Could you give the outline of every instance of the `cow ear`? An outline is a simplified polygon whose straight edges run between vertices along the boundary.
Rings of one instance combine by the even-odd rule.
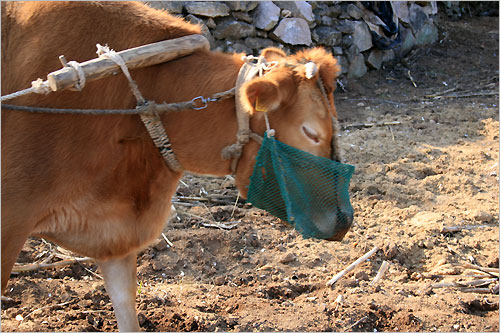
[[[322,80],[326,91],[328,95],[333,92],[336,86],[336,80],[341,70],[340,66],[335,58],[332,57],[321,63],[319,70],[319,74]]]
[[[244,84],[240,89],[241,101],[245,110],[252,114],[256,111],[263,112],[271,112],[276,110],[285,104],[293,102],[295,94],[296,86],[294,81],[290,74],[286,75],[281,75],[284,73],[269,73],[266,76],[254,79]]]
[[[268,47],[261,51],[261,55],[265,57],[267,62],[273,61],[277,61],[281,59],[286,57],[286,53],[282,50],[278,48],[274,47]]]

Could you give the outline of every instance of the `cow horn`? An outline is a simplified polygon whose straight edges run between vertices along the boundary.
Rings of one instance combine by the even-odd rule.
[[[307,79],[310,79],[314,77],[318,71],[318,69],[317,65],[313,62],[307,62],[309,63],[305,64],[305,74]]]

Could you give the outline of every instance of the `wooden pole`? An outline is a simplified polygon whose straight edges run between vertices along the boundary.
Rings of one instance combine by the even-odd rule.
[[[209,50],[209,42],[204,36],[196,34],[145,45],[117,52],[124,60],[128,68],[131,69],[149,66],[169,61],[192,53],[201,49]],[[92,81],[113,75],[121,71],[118,65],[110,59],[100,57],[79,64],[85,74],[86,82]],[[47,79],[49,85],[52,91],[57,91],[73,87],[79,79],[73,68],[69,67],[65,67],[57,71],[48,74]]]

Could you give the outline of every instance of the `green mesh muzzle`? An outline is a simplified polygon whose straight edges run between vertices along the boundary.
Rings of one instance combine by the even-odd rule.
[[[287,145],[266,134],[258,154],[255,166],[251,177],[247,200],[257,207],[264,210],[294,226],[305,238],[314,238],[340,240],[350,227],[353,219],[353,211],[350,201],[348,190],[350,179],[354,171],[354,166],[337,162],[332,160],[314,155]]]

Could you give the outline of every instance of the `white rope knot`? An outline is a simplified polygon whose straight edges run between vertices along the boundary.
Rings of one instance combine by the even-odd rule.
[[[76,74],[78,78],[78,82],[75,82],[74,86],[74,90],[79,91],[81,91],[84,87],[86,83],[86,79],[85,74],[79,63],[75,61],[70,61],[66,63],[73,69]]]
[[[39,94],[43,94],[45,95],[51,92],[52,92],[52,90],[49,85],[48,82],[49,81],[44,81],[40,78],[39,77],[36,81],[32,81],[32,86],[31,88],[33,92]]]

